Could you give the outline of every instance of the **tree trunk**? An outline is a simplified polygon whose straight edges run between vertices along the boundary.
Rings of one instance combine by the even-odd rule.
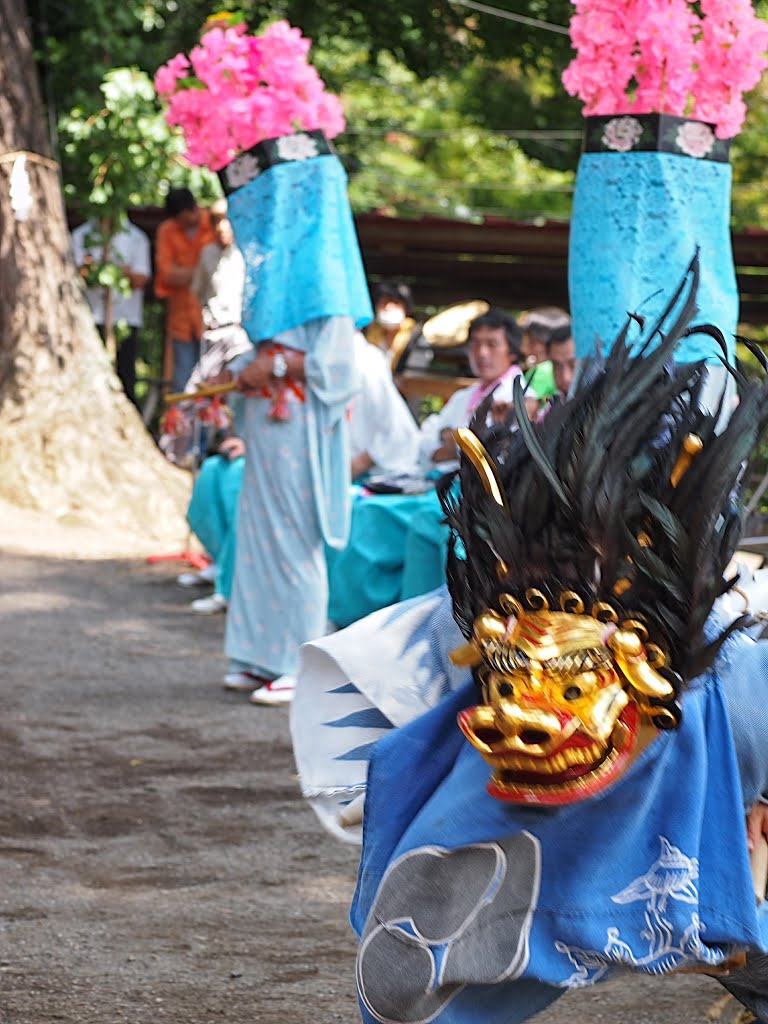
[[[58,166],[51,160],[24,0],[0,0],[0,499],[79,523],[119,529],[134,536],[178,541],[184,538],[183,512],[190,477],[171,466],[158,451],[132,405],[126,399],[96,331],[71,254]],[[10,192],[11,174],[17,152],[25,152],[33,205],[25,219],[16,218]]]

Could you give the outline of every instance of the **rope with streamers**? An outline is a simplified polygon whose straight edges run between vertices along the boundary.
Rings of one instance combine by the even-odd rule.
[[[60,166],[58,162],[54,160],[31,151],[23,150],[17,150],[0,155],[0,164],[14,162],[20,157],[24,157],[31,163],[35,163],[53,170],[58,170]]]

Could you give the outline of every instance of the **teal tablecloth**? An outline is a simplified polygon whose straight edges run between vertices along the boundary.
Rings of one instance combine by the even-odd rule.
[[[343,551],[327,549],[329,588],[329,619],[340,627],[344,627],[377,610],[407,598],[429,592],[444,583],[448,530],[435,490],[416,495],[371,495],[361,491],[353,501],[350,541]]]

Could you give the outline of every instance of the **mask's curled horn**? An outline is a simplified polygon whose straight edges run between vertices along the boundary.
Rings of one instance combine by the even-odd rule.
[[[505,509],[507,505],[498,471],[495,464],[482,444],[475,434],[467,428],[461,427],[454,431],[454,440],[461,451],[471,462],[479,476],[486,492],[498,505]]]

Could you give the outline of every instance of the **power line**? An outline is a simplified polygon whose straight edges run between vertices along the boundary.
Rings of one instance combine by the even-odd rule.
[[[547,31],[566,35],[570,34],[568,28],[541,20],[503,10],[486,4],[475,2],[475,0],[450,0],[450,2],[485,13]]]
[[[458,128],[434,129],[411,129],[396,127],[385,128],[372,126],[358,128],[350,127],[346,128],[346,134],[355,135],[373,135],[391,132],[417,138],[448,137],[458,137],[470,134],[482,136],[503,136],[511,138],[538,140],[580,140],[583,135],[582,130],[574,129],[549,130],[523,129],[496,129],[476,128],[469,126]]]
[[[385,171],[380,171],[375,168],[367,167],[365,173],[388,185],[411,188],[417,190],[433,190],[437,187],[443,187],[455,190],[509,191],[520,193],[557,193],[568,194],[573,192],[573,184],[559,185],[541,183],[530,183],[523,186],[507,183],[486,183],[454,180],[438,178],[432,178],[422,181],[389,174]]]

